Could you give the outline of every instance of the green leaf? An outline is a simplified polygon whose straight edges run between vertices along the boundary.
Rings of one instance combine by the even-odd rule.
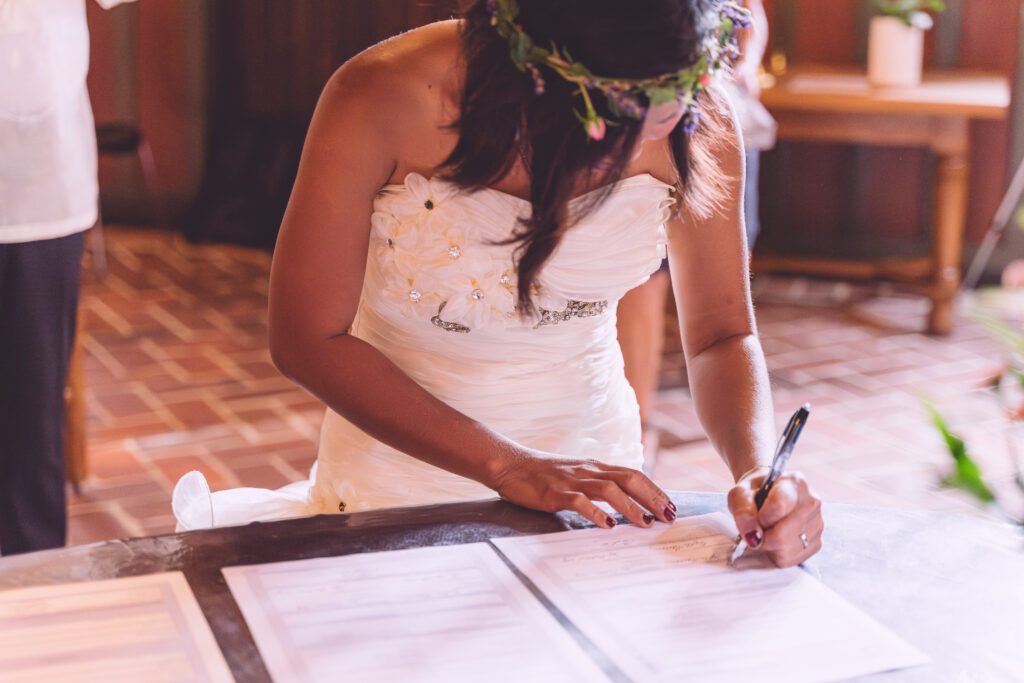
[[[875,4],[882,15],[897,18],[909,27],[915,26],[914,15],[928,10],[938,13],[943,12],[946,8],[944,0],[875,0]]]
[[[959,437],[952,433],[945,419],[930,402],[925,401],[924,405],[930,414],[933,422],[940,432],[954,461],[954,471],[942,481],[945,485],[966,491],[984,503],[993,503],[996,499],[995,495],[983,480],[980,468],[968,453],[965,442]]]
[[[1024,356],[1024,335],[1006,322],[989,314],[979,311],[973,311],[970,316],[980,324],[1000,343],[1010,352]]]
[[[674,86],[664,86],[662,87],[654,87],[646,89],[646,93],[650,101],[651,106],[656,106],[673,102],[679,98],[679,92]]]

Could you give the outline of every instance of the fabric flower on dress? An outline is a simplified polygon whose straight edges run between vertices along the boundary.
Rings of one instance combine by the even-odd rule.
[[[418,217],[427,225],[452,219],[452,214],[447,200],[459,192],[459,188],[454,184],[435,177],[428,179],[417,173],[411,173],[406,176],[403,185],[405,191],[395,196],[389,203],[389,207],[396,218],[400,220],[414,216]]]
[[[404,316],[415,320],[428,321],[437,314],[444,301],[440,293],[437,280],[429,273],[423,272],[411,275],[402,275],[395,268],[385,270],[385,279],[384,294]]]
[[[446,302],[440,314],[442,320],[466,326],[472,331],[488,327],[506,327],[515,317],[515,298],[510,287],[503,283],[506,264],[481,258],[474,261],[472,265],[450,278],[445,278]]]
[[[400,221],[389,213],[375,212],[371,217],[371,236],[376,239],[375,250],[378,264],[391,266],[404,276],[412,275],[418,269],[419,251],[425,231],[416,220]]]

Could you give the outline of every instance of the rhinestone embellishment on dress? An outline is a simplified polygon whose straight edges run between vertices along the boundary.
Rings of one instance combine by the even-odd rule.
[[[410,301],[417,303],[422,299],[423,295],[419,290],[415,289],[411,289],[408,294]]]
[[[545,309],[540,309],[540,320],[535,327],[553,325],[568,321],[574,318],[585,318],[594,317],[602,314],[607,310],[608,304],[607,300],[588,302],[570,300],[562,311],[553,311]]]
[[[431,323],[437,327],[448,332],[463,333],[468,333],[471,331],[469,327],[461,324],[442,320],[439,315],[436,315],[431,318]]]
[[[557,324],[568,321],[574,318],[588,318],[601,315],[606,312],[609,302],[605,300],[589,302],[570,300],[567,304],[566,308],[560,311],[554,311],[546,309],[539,309],[540,319],[536,324],[535,328]],[[465,334],[471,332],[471,328],[462,324],[443,320],[438,313],[429,320],[433,325],[445,331]],[[479,290],[474,290],[473,294],[474,298],[483,298],[483,293]],[[512,318],[515,313],[509,312],[506,317]],[[476,297],[476,292],[480,292],[480,297]]]
[[[451,246],[448,250],[448,256],[452,259],[458,259],[461,255],[461,249],[457,246]]]

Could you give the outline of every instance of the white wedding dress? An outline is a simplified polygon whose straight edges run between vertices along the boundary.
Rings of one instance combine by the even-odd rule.
[[[667,218],[674,202],[672,187],[647,174],[629,177],[608,188],[607,200],[569,230],[543,269],[534,296],[539,313],[529,320],[514,313],[516,277],[512,261],[513,245],[499,244],[513,233],[517,218],[529,213],[530,203],[492,188],[469,193],[448,182],[411,173],[402,185],[386,185],[375,199],[368,261],[361,301],[350,333],[372,344],[433,396],[520,444],[561,455],[591,458],[639,469],[643,460],[637,402],[625,378],[614,313],[619,299],[657,270],[665,253]],[[277,490],[242,488],[211,493],[204,477],[196,471],[183,476],[174,490],[173,503],[179,531],[324,513],[491,498],[496,494],[482,485],[417,460],[370,437],[330,409],[323,423],[318,458],[309,479]],[[593,193],[573,200],[570,210],[594,198]]]

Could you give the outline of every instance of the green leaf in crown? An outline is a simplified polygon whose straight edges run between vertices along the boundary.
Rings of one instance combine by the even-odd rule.
[[[714,76],[738,56],[737,30],[751,26],[751,14],[733,0],[721,0],[716,4],[717,20],[703,41],[704,49],[697,61],[689,68],[648,79],[611,78],[594,75],[585,65],[573,59],[568,50],[552,44],[550,50],[537,46],[520,24],[514,23],[520,11],[516,0],[487,0],[487,8],[491,15],[491,22],[499,35],[508,41],[512,61],[520,71],[528,72],[534,80],[536,95],[545,93],[545,81],[537,65],[545,66],[566,80],[577,85],[579,94],[583,100],[585,111],[575,113],[589,139],[602,140],[609,125],[617,125],[596,113],[589,91],[594,89],[604,94],[610,111],[617,118],[644,119],[647,107],[681,101],[686,109],[683,119],[684,132],[692,133],[700,119],[696,101],[698,93],[710,84]]]

